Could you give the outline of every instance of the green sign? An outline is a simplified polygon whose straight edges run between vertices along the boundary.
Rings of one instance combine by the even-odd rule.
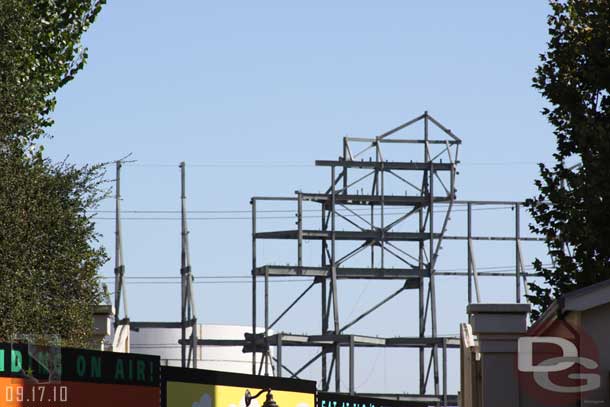
[[[159,357],[155,356],[94,351],[81,349],[60,348],[29,347],[24,344],[0,344],[0,376],[33,377],[38,379],[63,380],[137,385],[154,386],[159,386]]]

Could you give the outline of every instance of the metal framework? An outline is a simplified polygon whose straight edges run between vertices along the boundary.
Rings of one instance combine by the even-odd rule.
[[[114,329],[114,335],[111,347],[113,351],[126,352],[130,352],[130,342],[129,338],[130,328],[130,320],[128,315],[127,296],[125,285],[125,267],[123,255],[122,230],[121,217],[121,169],[125,159],[116,160],[115,199],[115,265],[114,269],[115,279],[115,293],[114,304],[115,308]],[[121,304],[123,309],[121,314]]]
[[[334,372],[334,391],[341,392],[341,346],[349,346],[350,363],[353,367],[354,347],[371,345],[360,337],[345,334],[347,330],[381,306],[406,290],[417,290],[419,301],[419,336],[415,342],[409,338],[389,338],[381,340],[380,345],[389,346],[390,341],[396,346],[419,347],[420,395],[425,394],[431,367],[433,371],[434,395],[439,396],[439,345],[446,352],[448,338],[438,338],[435,281],[435,265],[455,198],[455,181],[461,140],[426,112],[420,116],[374,138],[343,138],[343,155],[336,161],[316,161],[316,165],[330,168],[330,185],[325,194],[313,194],[297,192],[297,231],[257,232],[255,219],[253,225],[253,284],[255,288],[257,275],[265,278],[265,338],[270,327],[269,320],[268,281],[270,276],[315,275],[314,283],[320,284],[322,299],[322,333],[316,338],[309,338],[321,345],[321,352],[305,366],[292,375],[297,375],[316,359],[321,358],[323,391],[329,391],[331,376]],[[354,320],[340,324],[338,279],[361,279],[404,279],[403,286]],[[298,243],[297,264],[292,267],[262,266],[256,265],[256,243],[257,239],[296,239]],[[319,203],[321,207],[321,227],[316,230],[303,230],[303,201]],[[302,242],[307,239],[321,241],[321,264],[317,268],[303,264]],[[402,144],[420,151],[419,161],[388,161],[386,150],[395,144]],[[365,267],[349,267],[348,261],[365,251],[370,252],[370,264]],[[386,189],[390,176],[405,189],[404,195],[390,195]],[[423,121],[423,135],[404,137],[401,131]],[[447,202],[440,228],[435,225],[435,205]],[[336,241],[350,241],[354,247],[346,252],[339,252]],[[392,220],[386,213],[389,207],[404,210],[400,216]],[[400,268],[386,268],[387,256],[399,261]],[[354,370],[350,367],[349,392],[354,395]],[[399,231],[398,227],[413,219],[410,232]],[[256,202],[270,198],[252,198],[253,218],[256,219]],[[440,130],[441,137],[431,137],[430,125]],[[425,348],[432,349],[426,369]],[[253,331],[256,327],[256,308],[253,312]],[[361,208],[367,209],[369,213],[366,219],[361,213]],[[338,219],[348,230],[338,230]],[[430,317],[430,333],[425,332]],[[329,352],[331,356],[330,364],[327,359]]]
[[[527,291],[527,277],[536,275],[526,271],[521,242],[541,240],[520,235],[520,201],[457,201],[455,187],[461,139],[426,112],[418,117],[373,138],[343,137],[342,155],[336,160],[316,160],[316,166],[330,168],[330,184],[323,193],[308,193],[300,191],[289,197],[255,197],[251,198],[252,220],[252,333],[242,340],[224,340],[198,339],[189,250],[186,199],[185,163],[181,162],[181,322],[131,322],[131,328],[150,327],[181,328],[182,367],[197,367],[197,346],[244,346],[244,352],[252,352],[252,373],[269,375],[269,365],[274,375],[296,377],[319,360],[322,391],[328,391],[334,381],[333,391],[341,392],[341,349],[348,349],[348,394],[356,394],[354,380],[356,348],[409,348],[418,350],[419,394],[357,394],[378,397],[387,397],[423,405],[456,405],[457,397],[447,393],[447,351],[459,347],[459,337],[439,336],[437,326],[437,304],[435,280],[437,276],[467,276],[468,303],[481,301],[479,276],[514,277],[516,302],[520,302]],[[407,292],[417,293],[418,335],[387,338],[361,335],[351,332],[355,325],[393,299]],[[339,280],[398,280],[404,284],[351,321],[342,320],[339,308]],[[321,324],[319,333],[310,335],[270,332],[314,287],[319,287]],[[472,234],[472,207],[504,205],[514,209],[515,234],[511,236],[481,236]],[[515,273],[477,271],[474,246],[476,241],[507,241],[515,243]],[[120,216],[120,171],[122,162],[118,160],[116,182],[115,327],[129,327],[126,302]],[[274,320],[270,318],[270,279],[276,277],[310,277],[312,282]],[[263,231],[257,225],[259,206],[272,202],[295,203],[296,229]],[[288,265],[259,264],[257,260],[258,242],[264,240],[296,241],[296,260]],[[466,242],[467,272],[437,271],[436,266],[443,241],[462,240]],[[284,347],[315,347],[321,351],[299,368],[291,369],[283,364]],[[445,234],[455,205],[464,206],[467,212],[466,234],[453,236]],[[264,285],[264,332],[257,332],[257,284],[262,277]],[[320,255],[313,265],[303,254],[303,244],[308,241],[320,242]],[[312,228],[304,219],[305,206],[318,206],[319,222]],[[393,156],[402,146],[415,161],[394,160]],[[124,318],[119,316],[121,300],[124,308]],[[275,346],[275,358],[269,351]],[[189,326],[192,334],[186,337]]]
[[[114,269],[115,277],[115,296],[114,300],[115,310],[115,315],[114,328],[118,329],[119,326],[129,324],[127,304],[127,298],[124,280],[125,268],[123,256],[121,215],[121,176],[122,160],[116,160],[115,196],[115,257],[114,255],[115,265]],[[121,302],[123,299],[123,313],[124,317],[121,319]]]
[[[425,404],[449,405],[456,402],[456,396],[447,394],[447,349],[459,347],[459,338],[438,335],[435,277],[441,275],[467,276],[468,302],[480,301],[479,276],[508,276],[507,272],[477,272],[473,243],[478,240],[515,242],[515,294],[516,301],[520,303],[526,277],[534,274],[525,272],[520,242],[540,239],[521,237],[519,229],[521,202],[477,201],[457,201],[455,184],[461,140],[425,111],[420,116],[374,138],[343,138],[343,155],[336,160],[318,160],[315,165],[330,168],[330,185],[324,193],[306,193],[298,190],[293,197],[255,197],[251,198],[252,218],[252,334],[244,340],[198,340],[201,345],[230,346],[244,345],[244,351],[252,352],[252,374],[269,374],[267,361],[275,361],[275,375],[282,376],[284,371],[291,377],[296,377],[320,359],[322,390],[328,391],[334,375],[334,391],[341,392],[341,348],[349,349],[349,394],[356,394],[354,382],[355,348],[366,347],[414,348],[419,350],[419,395],[376,395]],[[418,298],[418,337],[383,338],[359,335],[349,332],[353,326],[397,296],[407,291],[416,291]],[[346,322],[340,319],[338,279],[401,280],[405,284],[352,321]],[[269,331],[315,286],[320,286],[321,304],[321,333],[314,335],[297,335],[286,333],[269,335]],[[515,208],[515,236],[472,236],[472,207],[499,204]],[[279,277],[312,277],[311,284],[274,320],[270,320],[269,279]],[[258,207],[265,202],[296,202],[296,229],[261,231],[257,228]],[[284,266],[257,263],[257,242],[261,240],[294,240],[297,244],[296,263]],[[468,272],[439,272],[435,268],[443,240],[467,240]],[[300,368],[292,370],[284,365],[282,355],[285,346],[304,347],[318,347],[320,351]],[[467,234],[463,236],[447,236],[446,231],[454,205],[464,205],[467,209]],[[257,333],[257,279],[262,277],[264,284],[264,332]],[[320,241],[320,261],[316,264],[305,264],[302,245],[306,241]],[[320,222],[318,228],[305,227],[303,206],[319,204]],[[406,147],[417,161],[394,161],[390,159],[393,148]],[[256,352],[264,354],[257,368]],[[271,345],[276,348],[276,358],[269,353]],[[430,383],[434,394],[426,394]],[[362,256],[369,258],[363,266]],[[398,189],[401,195],[391,195]]]
[[[194,278],[191,271],[189,246],[186,203],[186,166],[185,162],[180,162],[181,180],[181,267],[180,271],[181,277],[181,321],[180,325],[181,329],[181,361],[182,367],[190,367],[197,368],[197,321],[194,298],[193,287]],[[191,329],[191,334],[188,341],[186,337],[186,331],[189,326]]]
[[[115,261],[115,338],[119,336],[119,330],[137,330],[141,328],[181,328],[181,339],[179,343],[181,347],[181,366],[197,368],[198,357],[197,352],[197,319],[195,307],[193,284],[194,278],[191,270],[189,246],[189,232],[187,222],[186,193],[186,162],[180,162],[181,197],[181,265],[180,269],[181,283],[181,317],[180,322],[136,322],[130,321],[127,315],[127,309],[125,285],[124,281],[125,269],[123,258],[121,219],[120,203],[121,199],[120,191],[121,167],[124,160],[118,160],[116,164],[116,178],[115,189],[116,193],[115,206],[115,234],[116,238]],[[120,318],[120,309],[121,301],[123,299],[124,317]],[[191,328],[191,334],[187,339],[187,328]]]

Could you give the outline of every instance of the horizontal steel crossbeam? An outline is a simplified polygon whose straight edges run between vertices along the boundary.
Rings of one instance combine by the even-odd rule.
[[[363,231],[334,231],[335,240],[343,240],[360,241],[364,240],[389,241],[424,241],[430,239],[431,233],[403,232],[383,232],[376,230],[365,230]],[[254,234],[255,239],[299,239],[299,230],[285,230],[281,231],[259,232]],[[331,240],[333,231],[315,230],[302,230],[302,238],[305,240]],[[441,236],[438,232],[432,235],[436,239]]]
[[[335,194],[335,200],[336,204],[353,205],[381,205],[383,201],[384,206],[424,206],[428,204],[430,200],[427,196],[412,196],[390,195],[383,196],[379,195],[338,194]],[[302,199],[305,200],[328,204],[332,199],[332,194],[314,193],[302,193]],[[434,202],[442,203],[450,201],[450,197],[435,196]]]
[[[366,169],[375,169],[380,170],[384,169],[389,170],[410,170],[417,171],[430,170],[431,168],[436,171],[450,171],[455,168],[455,164],[431,162],[396,162],[374,161],[357,161],[343,160],[339,161],[327,160],[316,160],[315,162],[316,166],[337,167],[357,168]]]
[[[367,268],[340,267],[336,269],[336,274],[338,279],[395,279],[399,280],[419,278],[419,270],[415,268]],[[266,275],[273,276],[282,276],[286,277],[295,276],[318,277],[329,277],[331,272],[330,266],[322,267],[309,267],[287,266],[266,265],[256,268],[256,275],[262,276]],[[429,272],[426,268],[422,272],[425,278],[429,275]]]
[[[281,333],[268,336],[267,341],[270,346],[274,346],[278,345],[278,337],[281,337],[281,345],[295,347],[315,347],[335,345],[346,347],[350,347],[350,337],[354,337],[354,346],[359,347],[384,347],[407,348],[430,348],[436,346],[442,346],[444,341],[447,345],[447,348],[459,348],[459,337],[438,337],[434,338],[428,337],[405,337],[385,338],[345,334],[335,335],[331,333],[323,335],[298,335],[286,333]],[[213,346],[244,346],[250,342],[244,339],[233,340],[229,339],[198,339],[198,345]]]

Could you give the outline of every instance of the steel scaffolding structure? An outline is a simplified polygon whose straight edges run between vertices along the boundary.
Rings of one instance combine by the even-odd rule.
[[[284,370],[291,377],[297,377],[315,362],[320,361],[322,391],[328,391],[334,374],[334,391],[341,392],[341,348],[349,349],[349,394],[356,394],[354,379],[355,348],[369,347],[413,348],[419,351],[419,394],[366,394],[373,396],[390,397],[419,404],[456,405],[456,396],[447,394],[447,349],[459,347],[459,338],[438,335],[435,277],[441,275],[467,276],[468,303],[480,301],[479,276],[508,276],[507,272],[477,272],[473,243],[478,240],[497,241],[514,241],[515,248],[515,298],[516,302],[521,302],[523,291],[527,290],[526,278],[535,274],[526,272],[522,255],[521,242],[541,239],[520,236],[520,209],[524,202],[510,201],[457,201],[455,184],[461,140],[432,116],[426,113],[374,138],[344,137],[342,155],[336,160],[318,160],[316,166],[330,168],[330,185],[323,194],[298,191],[291,197],[255,197],[251,199],[252,223],[252,333],[243,340],[197,340],[199,345],[226,346],[244,345],[244,352],[252,352],[252,374],[269,374],[267,362],[273,361],[276,367],[273,374],[282,376]],[[418,336],[383,338],[347,333],[349,329],[386,303],[406,291],[416,291],[418,295]],[[405,281],[400,288],[351,321],[341,324],[338,281],[350,279],[387,280]],[[269,331],[315,286],[320,286],[321,333],[313,335],[299,335],[284,333],[269,335]],[[487,205],[507,205],[515,210],[515,236],[473,236],[472,231],[472,207]],[[276,319],[270,320],[269,279],[279,277],[312,277],[312,282]],[[296,203],[296,229],[261,231],[257,229],[258,207],[267,202]],[[281,266],[257,263],[257,243],[263,240],[296,240],[296,263]],[[467,240],[468,272],[439,272],[435,268],[443,240]],[[283,364],[282,353],[285,347],[316,347],[321,350],[299,369],[291,370]],[[445,235],[454,205],[464,205],[467,210],[467,234],[463,236]],[[262,278],[264,286],[264,332],[257,332],[257,278]],[[320,261],[316,264],[306,264],[303,253],[303,242],[320,241]],[[319,205],[320,225],[312,229],[304,226],[304,205]],[[410,148],[410,155],[418,161],[395,161],[390,159],[392,149]],[[433,394],[427,394],[432,373]],[[264,354],[257,367],[256,352]],[[362,265],[362,254],[368,252],[366,264]],[[276,357],[270,354],[271,345],[275,347]],[[361,264],[351,265],[357,256]],[[392,195],[398,187],[401,195]]]
[[[515,301],[520,303],[527,290],[527,277],[535,275],[526,271],[521,242],[542,240],[520,234],[520,214],[523,201],[461,201],[456,199],[456,179],[461,139],[425,111],[424,114],[374,138],[343,137],[342,154],[337,160],[318,160],[316,166],[329,169],[330,183],[324,192],[312,193],[297,191],[294,196],[282,197],[255,196],[251,199],[252,289],[252,333],[242,340],[197,339],[197,324],[189,250],[186,201],[185,162],[180,164],[181,186],[181,322],[133,322],[128,319],[124,278],[125,270],[122,245],[120,180],[122,160],[116,162],[116,179],[115,328],[125,330],[149,327],[181,328],[182,367],[197,367],[197,346],[243,346],[244,352],[252,352],[252,373],[268,375],[270,366],[274,375],[296,377],[315,363],[319,363],[322,391],[329,391],[334,380],[333,390],[341,393],[341,348],[348,350],[348,393],[375,397],[389,397],[419,405],[456,405],[457,397],[447,393],[447,351],[459,347],[459,337],[438,335],[438,317],[435,278],[439,276],[462,276],[468,278],[466,287],[468,303],[481,301],[479,276],[512,277],[515,285]],[[355,349],[376,347],[413,349],[418,350],[419,394],[357,393],[354,381]],[[417,336],[386,337],[352,334],[353,327],[382,306],[405,292],[417,292]],[[398,280],[404,284],[354,319],[344,322],[339,311],[339,280],[363,280]],[[303,335],[282,332],[270,335],[270,331],[315,287],[319,287],[321,324],[319,334]],[[486,207],[491,205],[509,206],[514,210],[515,233],[511,236],[473,235],[472,230],[472,212],[474,207]],[[477,270],[474,246],[476,241],[515,242],[515,273]],[[274,320],[270,318],[270,279],[276,277],[311,277],[311,282]],[[258,226],[260,205],[276,202],[295,204],[296,228],[264,231]],[[289,265],[258,264],[258,242],[269,240],[296,242],[296,259]],[[436,267],[443,241],[460,240],[466,242],[467,272],[439,271]],[[285,347],[319,348],[319,352],[299,368],[293,370],[283,364]],[[465,235],[446,234],[453,207],[464,206],[467,213]],[[259,278],[263,280],[263,308],[264,332],[257,332],[257,295]],[[320,243],[320,253],[314,261],[304,256],[303,245],[308,241]],[[303,206],[317,206],[316,226],[306,225]],[[395,150],[405,148],[414,161],[394,160]],[[273,346],[276,353],[275,358],[270,351]]]
[[[417,290],[419,294],[419,346],[420,394],[425,394],[428,378],[424,371],[433,369],[435,395],[439,395],[439,344],[446,350],[448,338],[438,338],[434,270],[437,257],[455,197],[455,181],[461,140],[427,113],[374,138],[343,138],[343,155],[336,161],[316,161],[316,165],[330,168],[330,186],[324,194],[298,193],[292,199],[297,201],[297,229],[268,232],[256,232],[256,205],[258,201],[278,199],[259,197],[252,198],[253,218],[253,316],[253,332],[256,328],[256,277],[263,276],[265,286],[264,316],[265,328],[264,336],[268,341],[269,317],[269,277],[274,276],[315,276],[313,284],[320,284],[322,299],[322,333],[311,340],[322,348],[319,354],[293,375],[297,375],[317,359],[321,358],[323,391],[329,391],[330,377],[334,372],[335,392],[341,390],[341,346],[349,346],[351,365],[355,346],[370,345],[368,341],[344,332],[382,305],[406,290]],[[401,288],[349,323],[342,325],[340,321],[337,279],[398,279],[406,281]],[[256,244],[259,239],[297,239],[297,263],[293,266],[258,265],[256,261]],[[421,149],[420,161],[390,161],[386,159],[386,147],[398,143]],[[303,228],[303,202],[319,203],[321,210],[321,228],[314,230]],[[321,240],[321,264],[316,267],[303,265],[303,240]],[[404,195],[389,195],[386,189],[386,177],[394,177],[406,190]],[[370,251],[370,265],[366,267],[349,267],[346,262],[365,251]],[[421,121],[424,125],[423,134],[418,137],[400,137],[399,132]],[[446,203],[441,229],[434,226],[435,204]],[[388,223],[386,207],[405,208],[405,213]],[[417,219],[414,231],[405,232],[396,230],[413,217]],[[337,241],[355,242],[354,247],[345,253],[338,253]],[[400,262],[401,268],[386,268],[386,256],[390,256]],[[431,138],[430,125],[436,126],[442,133],[442,138]],[[413,346],[410,340],[394,340],[394,346]],[[432,351],[426,370],[424,347],[431,347]],[[354,209],[363,207],[370,209],[368,219]],[[352,368],[350,370],[350,393],[355,393]],[[338,230],[337,223],[339,219],[349,230]],[[427,317],[430,317],[431,333],[426,335]],[[354,216],[348,218],[339,208]],[[443,188],[440,193],[434,190],[439,185]],[[283,340],[280,335],[279,357]],[[357,145],[364,145],[361,150],[354,150]],[[331,362],[327,362],[327,353],[331,354]]]

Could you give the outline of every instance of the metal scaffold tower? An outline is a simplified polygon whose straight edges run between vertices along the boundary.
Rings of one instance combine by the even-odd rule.
[[[269,278],[277,276],[312,276],[315,280],[307,290],[319,283],[322,297],[322,332],[313,339],[307,337],[307,342],[320,344],[322,351],[293,376],[321,357],[323,390],[328,391],[333,374],[335,391],[341,390],[340,347],[349,346],[350,365],[353,361],[354,347],[381,345],[381,339],[347,335],[346,331],[388,301],[407,290],[417,291],[419,301],[419,336],[415,338],[392,338],[392,346],[419,347],[420,394],[426,394],[428,376],[424,373],[432,369],[435,395],[439,395],[439,350],[456,344],[438,336],[435,288],[435,265],[455,198],[455,187],[460,139],[426,112],[422,115],[374,138],[358,138],[344,137],[343,142],[343,155],[334,161],[326,160],[316,161],[316,165],[330,168],[330,185],[325,193],[306,193],[298,191],[293,199],[297,201],[297,229],[267,232],[256,232],[256,205],[258,201],[284,199],[260,197],[252,198],[253,218],[253,330],[256,330],[256,280],[259,276],[264,278],[265,306],[264,313],[265,337],[269,343],[286,344],[291,338],[279,336],[269,338],[268,331],[274,325],[269,322]],[[352,321],[341,324],[338,296],[340,296],[339,279],[403,280],[405,285]],[[260,265],[256,262],[257,243],[258,239],[296,239],[298,251],[296,264],[288,266]],[[303,229],[303,205],[304,201],[320,204],[321,220],[319,230]],[[305,240],[316,240],[321,242],[321,264],[315,266],[304,264],[302,247]],[[392,161],[387,159],[386,149],[397,144],[407,146],[412,151],[419,150],[418,161]],[[351,259],[367,251],[369,256],[368,265],[355,267],[349,265]],[[423,121],[423,134],[404,136],[404,130]],[[397,181],[404,194],[391,195],[387,185],[391,176],[394,189]],[[402,209],[402,214],[395,219],[386,213],[388,208]],[[351,242],[351,249],[338,250],[337,241]],[[354,394],[353,370],[350,369],[349,392]],[[401,265],[397,267],[386,266],[390,257]],[[435,211],[442,214],[442,221],[435,225]],[[431,137],[430,126],[440,130],[436,137]],[[431,349],[430,359],[426,360],[425,348]],[[409,225],[410,231],[397,230],[404,225]],[[281,351],[278,346],[278,366],[281,362]],[[363,214],[361,208],[366,208],[368,214]],[[343,229],[337,229],[339,220]],[[447,204],[439,209],[440,202]]]
[[[199,340],[200,345],[227,346],[244,345],[244,352],[252,352],[252,374],[269,374],[270,363],[275,375],[297,377],[315,363],[319,363],[322,391],[328,391],[334,378],[334,392],[341,392],[341,348],[348,348],[349,394],[356,394],[354,379],[355,349],[363,347],[409,348],[418,350],[419,394],[365,394],[370,396],[389,397],[426,405],[454,405],[457,397],[447,393],[447,349],[460,347],[458,337],[439,335],[437,324],[438,317],[435,280],[438,275],[467,276],[468,302],[472,302],[474,282],[476,301],[480,301],[479,276],[514,277],[516,302],[520,302],[526,286],[526,277],[534,275],[525,271],[520,242],[540,239],[521,236],[519,230],[519,212],[522,202],[476,201],[457,201],[455,187],[461,139],[426,112],[420,116],[374,138],[344,137],[342,155],[336,160],[318,160],[315,165],[330,169],[330,185],[323,193],[297,192],[291,197],[255,197],[251,199],[252,223],[252,331],[243,341]],[[387,338],[353,334],[351,328],[394,298],[406,292],[417,294],[418,335]],[[341,291],[338,281],[351,279],[382,280],[398,280],[403,282],[400,288],[349,322],[342,320],[339,307]],[[288,333],[269,334],[279,321],[316,285],[320,290],[321,332],[313,335],[299,335]],[[473,236],[472,231],[472,206],[506,205],[515,210],[515,236]],[[514,274],[499,272],[477,272],[473,246],[476,240],[515,242],[516,258]],[[311,284],[272,321],[270,317],[270,279],[276,277],[311,277]],[[260,205],[274,203],[296,203],[296,229],[260,231],[256,222]],[[436,266],[443,240],[467,240],[468,272],[438,272]],[[296,241],[296,262],[286,265],[262,264],[257,263],[258,243],[263,240]],[[321,350],[298,369],[292,370],[284,365],[282,357],[283,347],[316,347]],[[468,234],[462,236],[447,236],[446,232],[454,205],[466,206],[468,212],[467,223]],[[320,214],[318,227],[305,227],[304,205],[318,205]],[[320,260],[311,265],[303,253],[303,243],[317,241],[320,245]],[[263,312],[264,332],[258,332],[257,285],[259,279],[263,279]],[[412,157],[408,162],[400,158],[405,156]],[[275,346],[275,358],[269,351]]]
[[[346,389],[349,394],[391,398],[417,405],[456,405],[458,396],[447,394],[447,350],[459,348],[459,336],[439,335],[436,279],[440,276],[466,276],[467,303],[482,301],[479,278],[484,276],[510,278],[514,281],[514,299],[519,303],[527,292],[527,278],[537,274],[528,271],[521,243],[543,239],[520,234],[522,201],[462,201],[455,199],[461,139],[428,112],[374,138],[344,137],[341,156],[334,160],[318,160],[315,165],[328,170],[330,183],[320,192],[296,191],[294,196],[279,197],[257,196],[251,198],[251,224],[252,332],[246,333],[244,339],[201,339],[198,335],[189,247],[189,232],[187,223],[185,162],[180,163],[181,189],[181,316],[179,322],[130,322],[127,316],[120,216],[120,177],[121,161],[117,162],[116,203],[115,306],[117,310],[115,327],[127,332],[141,328],[180,328],[181,362],[182,367],[197,367],[198,346],[243,346],[243,352],[252,354],[252,374],[300,377],[307,369],[320,368],[320,390],[340,393]],[[418,394],[357,393],[355,383],[356,350],[362,348],[406,348],[417,352]],[[416,318],[409,335],[386,337],[357,334],[353,328],[399,295],[410,295],[416,306],[411,309]],[[397,289],[379,300],[355,318],[346,320],[340,309],[342,290],[339,280],[398,281]],[[278,331],[276,326],[313,288],[319,288],[319,331],[314,334],[296,334]],[[473,210],[492,206],[514,210],[513,235],[478,235],[473,232]],[[310,284],[276,317],[271,320],[270,281],[277,277],[306,279]],[[509,270],[494,267],[477,269],[474,246],[477,241],[508,243],[515,261]],[[440,252],[447,241],[461,241],[465,243],[467,267],[464,271],[437,269]],[[270,230],[261,227],[259,213],[267,212],[262,205],[292,205],[297,222],[289,228],[273,226]],[[292,242],[296,249],[288,264],[279,265],[277,258],[285,252],[274,251],[271,261],[260,261],[262,242]],[[288,347],[318,349],[315,355],[296,369],[291,369],[284,363],[283,352]],[[447,230],[456,207],[466,214],[464,235],[450,235]],[[305,243],[315,244],[315,254],[303,252]],[[342,367],[348,367],[347,388],[342,381]],[[261,279],[263,299],[257,298]],[[119,316],[121,301],[124,306],[124,318]],[[342,351],[347,351],[348,358],[342,362]]]

